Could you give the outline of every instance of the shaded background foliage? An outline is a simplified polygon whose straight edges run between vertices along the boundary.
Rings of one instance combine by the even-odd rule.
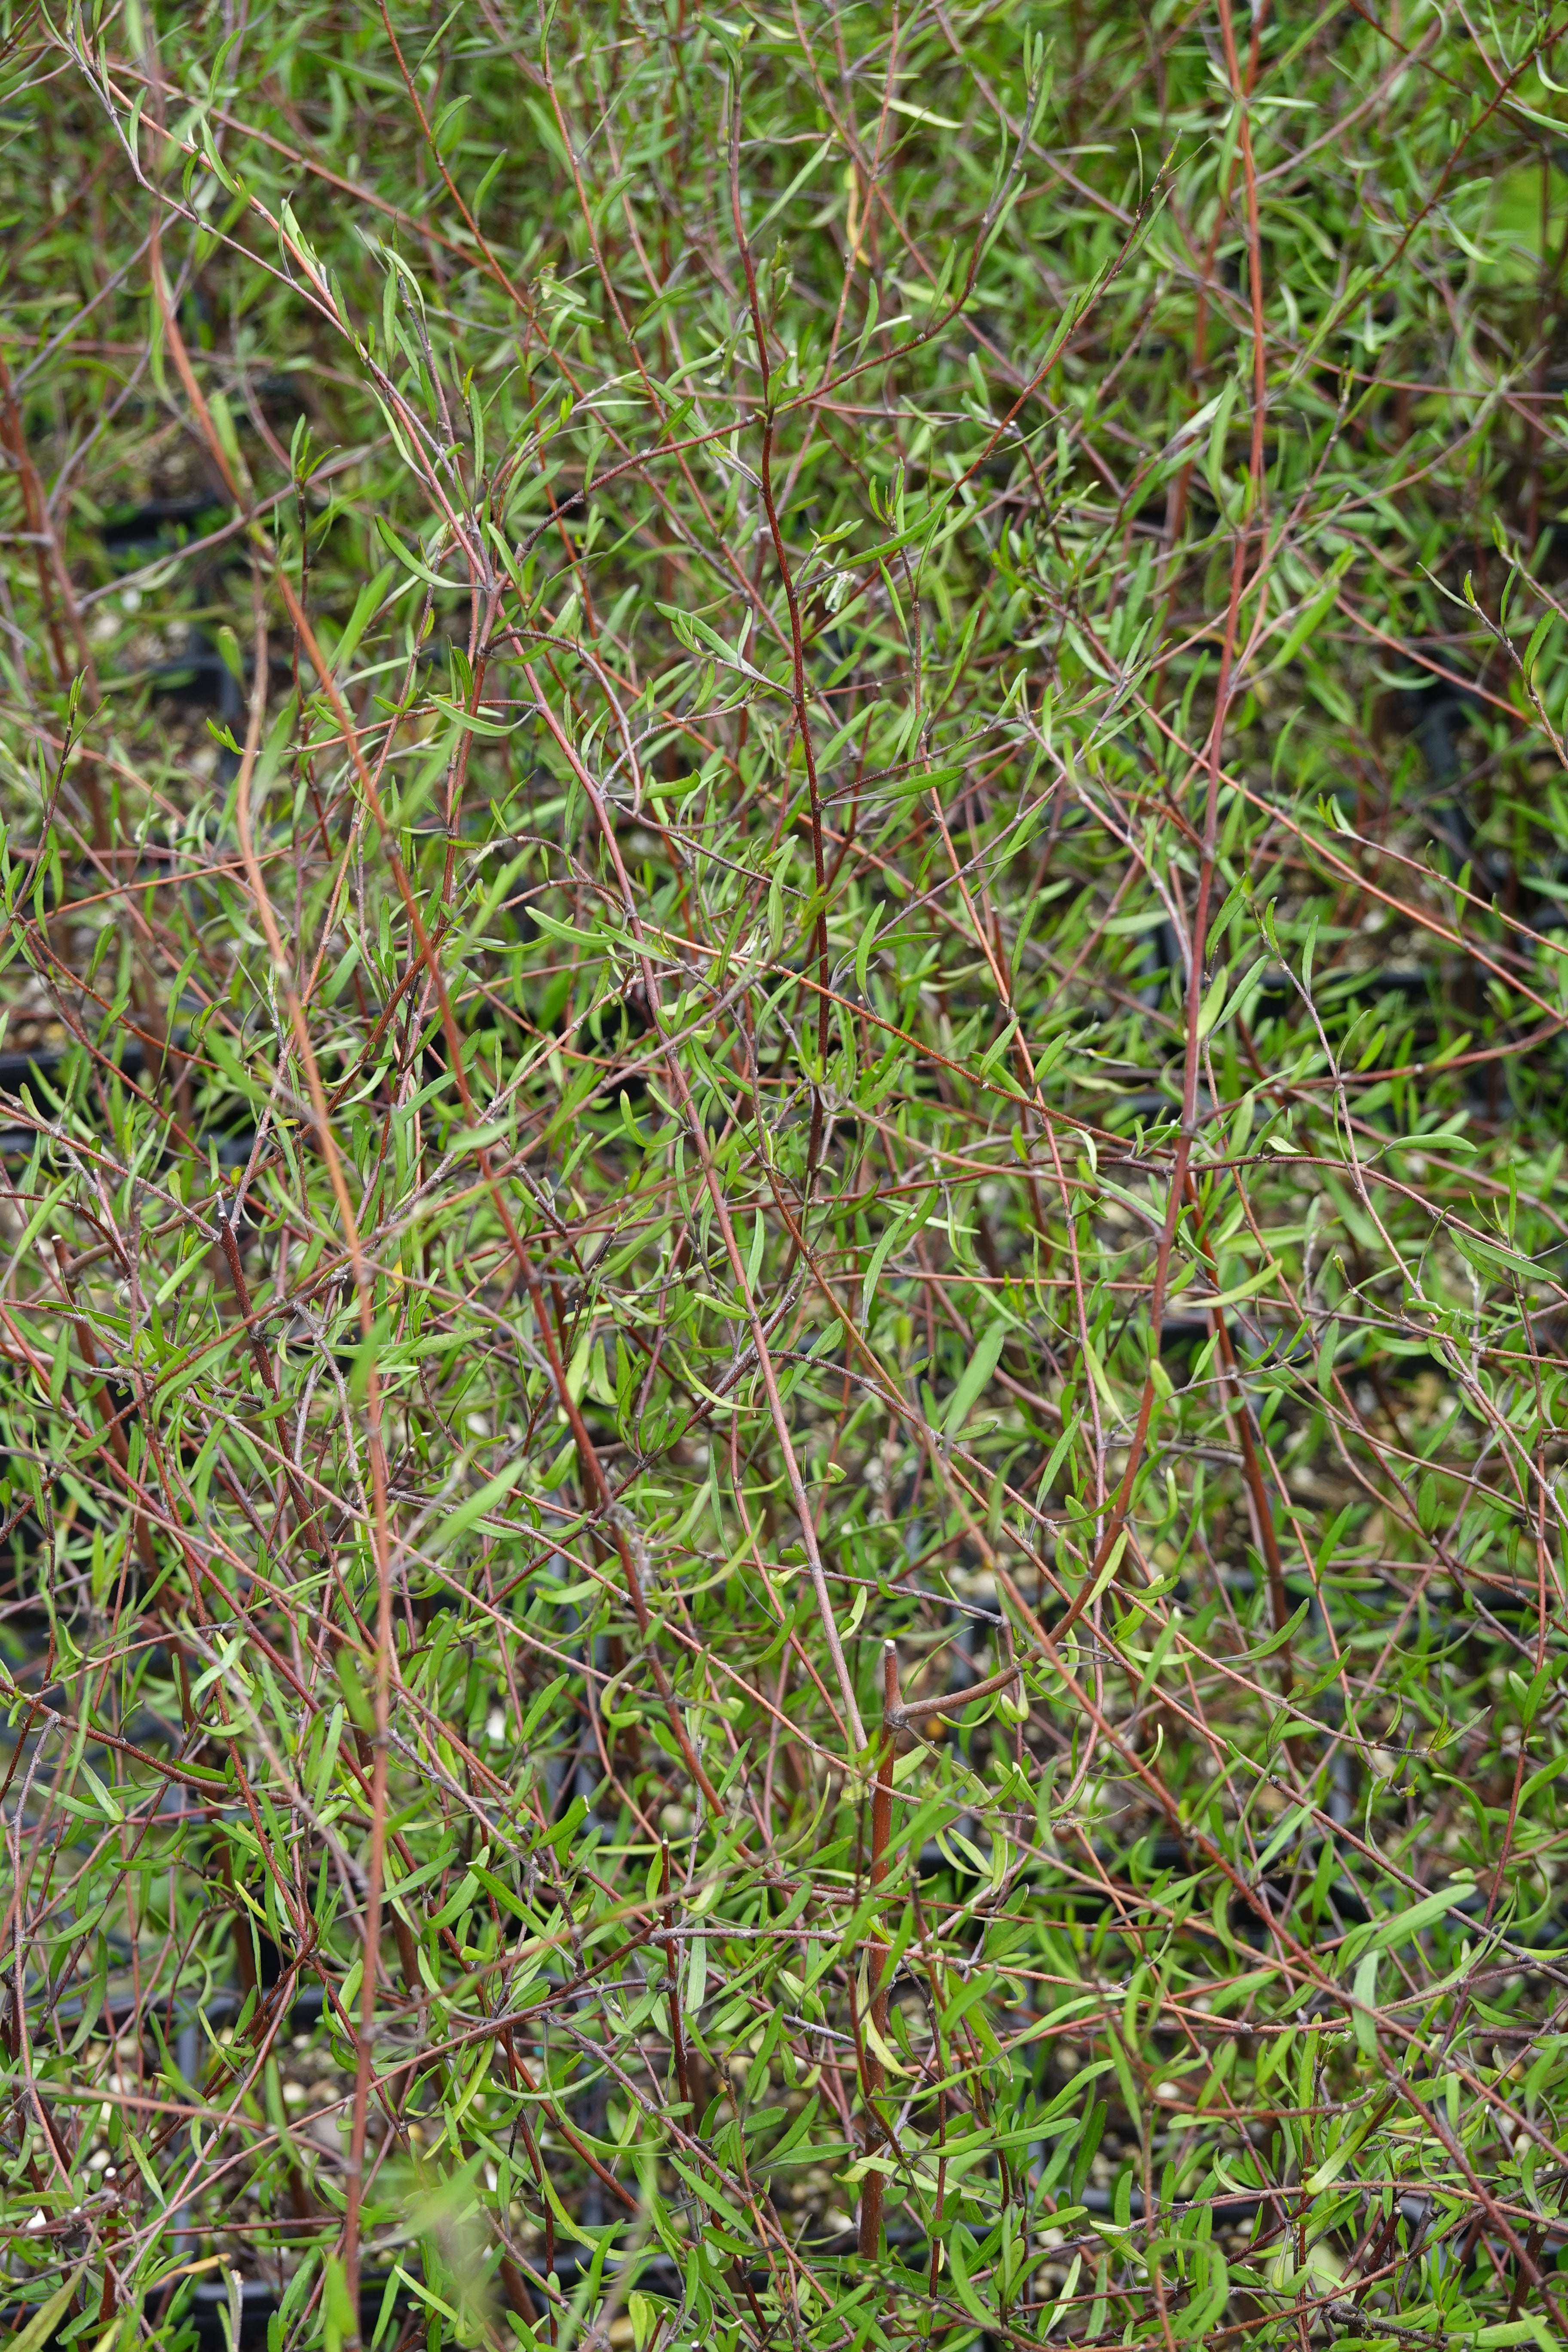
[[[5,2264],[19,2342],[559,2345],[1557,2341],[1563,2157],[1563,1644],[1564,252],[1560,8],[997,5],[377,7],[5,7],[0,627],[4,1048]]]

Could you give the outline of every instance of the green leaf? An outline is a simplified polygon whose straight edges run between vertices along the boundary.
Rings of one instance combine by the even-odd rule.
[[[426,1541],[426,1549],[437,1554],[448,1549],[510,1492],[523,1474],[525,1461],[520,1456],[494,1475],[440,1521]]]
[[[54,2294],[9,2340],[5,2352],[45,2352],[71,2304],[87,2270],[85,2262],[73,2273],[69,2280]]]
[[[459,729],[487,740],[506,740],[523,723],[529,714],[521,712],[515,719],[500,720],[479,712],[471,712],[449,698],[434,692],[430,698],[433,706]]]
[[[1366,2056],[1375,2056],[1378,2044],[1378,2031],[1376,2014],[1376,1982],[1379,1957],[1377,1949],[1367,1952],[1358,1964],[1353,1987],[1352,2027],[1358,2045]]]
[[[963,1370],[950,1400],[943,1426],[950,1439],[959,1433],[976,1402],[990,1382],[1010,1335],[1010,1326],[997,1318],[987,1326],[975,1344],[972,1357]]]
[[[1378,1924],[1371,1933],[1371,1948],[1375,1951],[1393,1950],[1446,1916],[1457,1905],[1475,1894],[1475,1883],[1467,1879],[1454,1881],[1448,1887],[1422,1899],[1406,1909]]]
[[[1282,668],[1297,658],[1335,604],[1345,575],[1354,559],[1355,550],[1343,550],[1334,560],[1319,591],[1303,608],[1270,665],[1270,668]]]

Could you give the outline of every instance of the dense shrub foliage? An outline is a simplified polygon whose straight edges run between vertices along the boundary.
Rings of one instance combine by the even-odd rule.
[[[1034,0],[490,0],[425,15],[400,0],[68,0],[4,9],[4,308],[0,317],[0,1046],[5,2290],[19,2347],[799,2347],[1560,2342],[1568,2083],[1563,1519],[1567,531],[1563,7]]]

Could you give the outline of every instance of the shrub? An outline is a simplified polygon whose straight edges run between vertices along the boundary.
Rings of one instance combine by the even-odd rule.
[[[5,907],[4,1208],[6,2276],[20,2352],[46,2344],[686,2346],[1555,2341],[1562,2166],[1563,1022],[1562,11],[918,5],[217,6],[7,8],[0,748]]]

